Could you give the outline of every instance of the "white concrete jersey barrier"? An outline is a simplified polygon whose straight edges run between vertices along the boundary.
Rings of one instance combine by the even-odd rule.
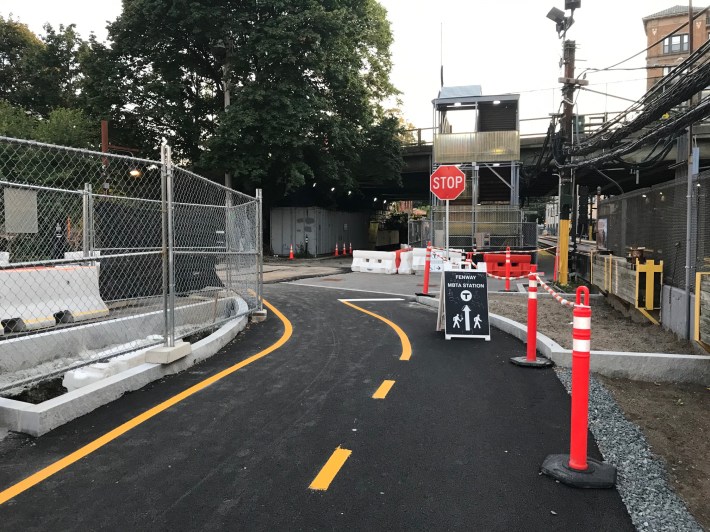
[[[58,322],[68,323],[87,320],[108,315],[109,310],[100,296],[98,266],[71,266],[21,268],[0,270],[0,284],[3,296],[0,300],[0,322],[4,330],[15,332],[52,327]]]
[[[355,250],[353,253],[353,262],[351,268],[352,271],[357,272],[392,274],[397,274],[397,269],[395,263],[396,258],[394,252],[371,251],[363,250]]]

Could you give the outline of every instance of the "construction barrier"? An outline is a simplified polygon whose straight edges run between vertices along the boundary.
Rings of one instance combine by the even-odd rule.
[[[396,250],[396,265],[398,274],[414,274],[413,263],[413,253],[412,249],[407,249],[403,250]]]
[[[510,266],[509,274],[506,270],[506,254],[492,253],[484,253],[483,256],[489,272],[502,277],[525,277],[530,273],[531,255],[511,255],[509,256]]]
[[[0,300],[0,322],[5,333],[45,328],[56,324],[81,321],[109,315],[109,311],[100,295],[98,266],[74,266],[16,268],[0,270],[0,283],[3,287],[3,296]]]
[[[395,264],[395,252],[372,251],[366,250],[355,250],[353,253],[353,262],[351,268],[352,271],[359,272],[393,274],[397,274],[397,268]]]

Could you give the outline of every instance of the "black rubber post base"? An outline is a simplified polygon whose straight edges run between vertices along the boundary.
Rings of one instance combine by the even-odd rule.
[[[438,295],[435,295],[427,293],[428,294],[420,293],[415,293],[416,296],[426,297],[435,298],[433,297],[438,297]]]
[[[543,368],[552,366],[553,362],[549,359],[541,357],[536,357],[536,360],[530,362],[525,355],[521,357],[514,357],[510,359],[511,363],[519,366],[526,367]]]
[[[595,489],[614,488],[616,481],[616,468],[612,465],[589,458],[587,458],[588,465],[588,469],[584,471],[578,471],[569,467],[569,454],[559,454],[557,455],[549,455],[544,461],[541,468],[542,473],[552,477],[561,482],[568,485],[579,488],[590,488]]]

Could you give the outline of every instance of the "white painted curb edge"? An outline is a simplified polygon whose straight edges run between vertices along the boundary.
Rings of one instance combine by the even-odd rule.
[[[606,351],[591,351],[590,366],[592,371],[609,377],[651,382],[685,382],[706,385],[710,382],[710,356],[679,354],[645,353]],[[554,361],[556,365],[571,368],[572,352],[562,347],[544,334],[537,332],[537,350],[544,356]],[[527,326],[498,315],[489,314],[491,325],[515,337],[523,342],[527,341]],[[437,299],[418,296],[417,301],[427,306],[434,307],[438,305]]]
[[[193,344],[191,354],[169,365],[145,363],[94,383],[39,404],[32,404],[0,397],[0,424],[10,430],[37,436],[44,434],[55,428],[117,399],[127,392],[137,390],[154,381],[182,371],[214,355],[247,326],[248,316],[242,316],[227,323],[205,338]]]

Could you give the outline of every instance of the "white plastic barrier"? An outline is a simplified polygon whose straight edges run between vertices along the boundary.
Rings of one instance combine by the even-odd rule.
[[[58,322],[74,322],[87,320],[108,315],[109,311],[100,296],[98,266],[72,266],[20,268],[0,270],[0,284],[3,288],[3,296],[0,300],[0,321],[4,329],[14,332],[51,327]]]
[[[430,272],[438,272],[443,271],[444,267],[443,266],[445,253],[445,250],[438,249],[432,249],[432,254],[430,262]],[[425,268],[426,252],[426,248],[413,248],[413,270],[416,272],[423,272]],[[458,267],[464,259],[463,258],[463,251],[459,250],[450,249],[449,254],[450,262],[454,263],[454,267]]]
[[[414,256],[413,251],[404,251],[400,253],[400,264],[398,270],[397,270],[399,274],[414,274],[413,263],[413,258]]]
[[[352,271],[359,272],[375,273],[394,274],[398,273],[395,264],[395,252],[370,251],[362,250],[355,250],[353,253],[353,262],[351,268]]]

